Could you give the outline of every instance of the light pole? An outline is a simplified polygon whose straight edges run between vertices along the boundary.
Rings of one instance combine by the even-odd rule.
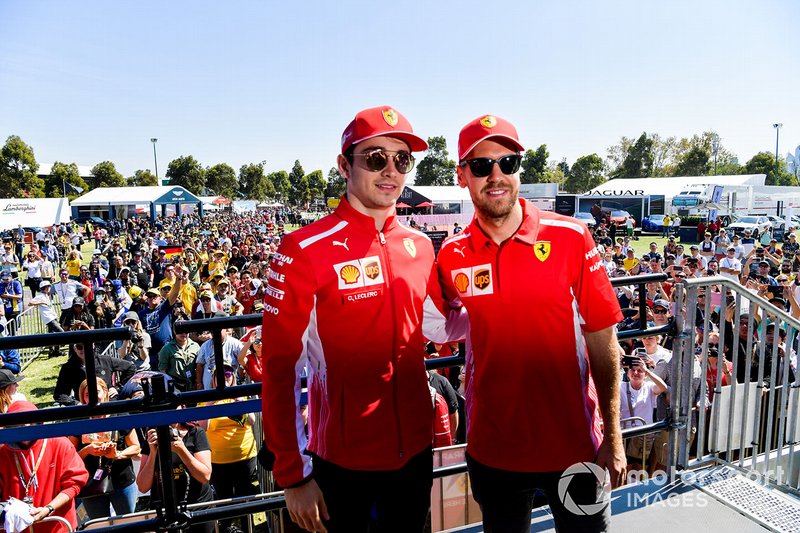
[[[778,180],[779,166],[778,154],[779,148],[779,132],[781,127],[783,126],[782,123],[776,123],[772,125],[776,130],[776,139],[775,162],[775,180]]]
[[[715,133],[712,138],[712,153],[714,157],[714,175],[717,176],[717,159],[720,143],[719,136]]]
[[[157,159],[156,148],[157,138],[152,138],[150,139],[153,144],[154,156],[155,169],[155,173],[157,180],[157,185],[161,185],[158,175]]]

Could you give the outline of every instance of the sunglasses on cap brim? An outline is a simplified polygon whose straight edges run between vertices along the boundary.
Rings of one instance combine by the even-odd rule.
[[[499,167],[502,173],[506,175],[511,175],[517,172],[520,168],[522,157],[520,154],[510,154],[498,159],[484,158],[474,158],[465,160],[459,163],[462,168],[468,166],[473,176],[479,178],[488,177],[491,173],[495,162]]]

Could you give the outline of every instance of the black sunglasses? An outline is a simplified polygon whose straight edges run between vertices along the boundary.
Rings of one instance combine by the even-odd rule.
[[[460,167],[469,166],[470,170],[474,177],[481,178],[487,177],[491,174],[494,164],[497,163],[502,173],[508,175],[516,173],[520,167],[522,156],[518,154],[511,154],[495,160],[490,158],[476,158],[465,160],[460,163]]]
[[[413,169],[415,162],[415,158],[410,152],[403,150],[393,152],[380,149],[374,149],[360,153],[353,153],[353,156],[357,156],[364,157],[365,167],[372,172],[377,172],[381,171],[387,166],[389,159],[389,154],[394,154],[392,158],[395,167],[397,171],[403,174],[407,174]]]

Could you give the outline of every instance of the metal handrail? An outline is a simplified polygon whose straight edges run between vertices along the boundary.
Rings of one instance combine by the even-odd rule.
[[[783,468],[779,460],[788,458],[788,472],[794,471],[796,441],[794,437],[800,394],[790,404],[788,393],[800,387],[799,382],[789,383],[789,364],[786,360],[782,372],[778,372],[778,327],[785,327],[787,352],[800,328],[800,320],[729,278],[717,276],[709,278],[688,279],[685,284],[687,310],[685,319],[678,313],[678,331],[673,359],[680,384],[673,395],[672,415],[676,422],[670,438],[670,462],[679,468],[695,468],[709,464],[736,464],[744,471],[746,459],[751,470],[767,477],[771,475],[770,463],[777,460],[776,467]],[[700,289],[720,288],[723,295],[733,290],[735,315],[729,323],[725,315],[729,304],[721,298],[719,312],[720,355],[724,344],[732,339],[730,358],[732,364],[730,385],[723,387],[722,360],[718,364],[715,382],[707,382],[708,358],[701,357],[699,396],[703,402],[711,390],[714,394],[710,408],[700,408],[698,414],[697,457],[689,461],[688,450],[691,440],[689,419],[691,408],[690,384],[695,352],[694,335],[703,332],[697,346],[702,354],[707,354],[712,299],[707,297],[703,310],[706,327],[696,331],[697,294]],[[769,324],[775,324],[771,353],[767,354],[763,337]],[[745,316],[749,334],[740,351],[739,329],[745,325],[739,321]],[[781,490],[800,493],[797,487],[781,487],[788,480],[772,479]],[[721,421],[727,416],[725,437],[720,441]],[[720,400],[723,392],[727,393],[728,405],[723,412]],[[748,312],[743,312],[742,300],[750,302]],[[706,421],[709,417],[713,423],[706,433]],[[762,320],[756,323],[756,306]],[[734,442],[735,426],[740,433]],[[749,408],[754,406],[753,415],[749,416]],[[765,365],[768,355],[771,365]]]

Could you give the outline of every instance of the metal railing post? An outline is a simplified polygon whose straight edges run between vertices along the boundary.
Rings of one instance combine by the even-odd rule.
[[[676,303],[675,322],[677,330],[673,344],[673,352],[671,374],[674,378],[672,388],[679,393],[671,395],[669,444],[668,448],[669,460],[668,467],[671,481],[675,480],[677,469],[686,463],[688,451],[686,443],[687,437],[688,418],[691,411],[686,402],[691,383],[692,351],[688,339],[693,336],[692,326],[687,327],[686,323],[693,324],[695,313],[693,309],[687,309],[687,316],[685,320],[680,308],[685,300],[685,288],[683,284],[676,284],[674,288],[676,292]],[[688,380],[685,374],[685,370],[688,365],[690,374]]]
[[[179,502],[176,497],[173,475],[173,469],[170,426],[161,426],[156,427],[158,441],[158,454],[159,482],[161,489],[161,495],[166,523],[170,525],[177,523],[179,517],[178,506]],[[166,404],[168,401],[165,380],[163,375],[154,375],[151,379],[152,400],[155,405]]]

